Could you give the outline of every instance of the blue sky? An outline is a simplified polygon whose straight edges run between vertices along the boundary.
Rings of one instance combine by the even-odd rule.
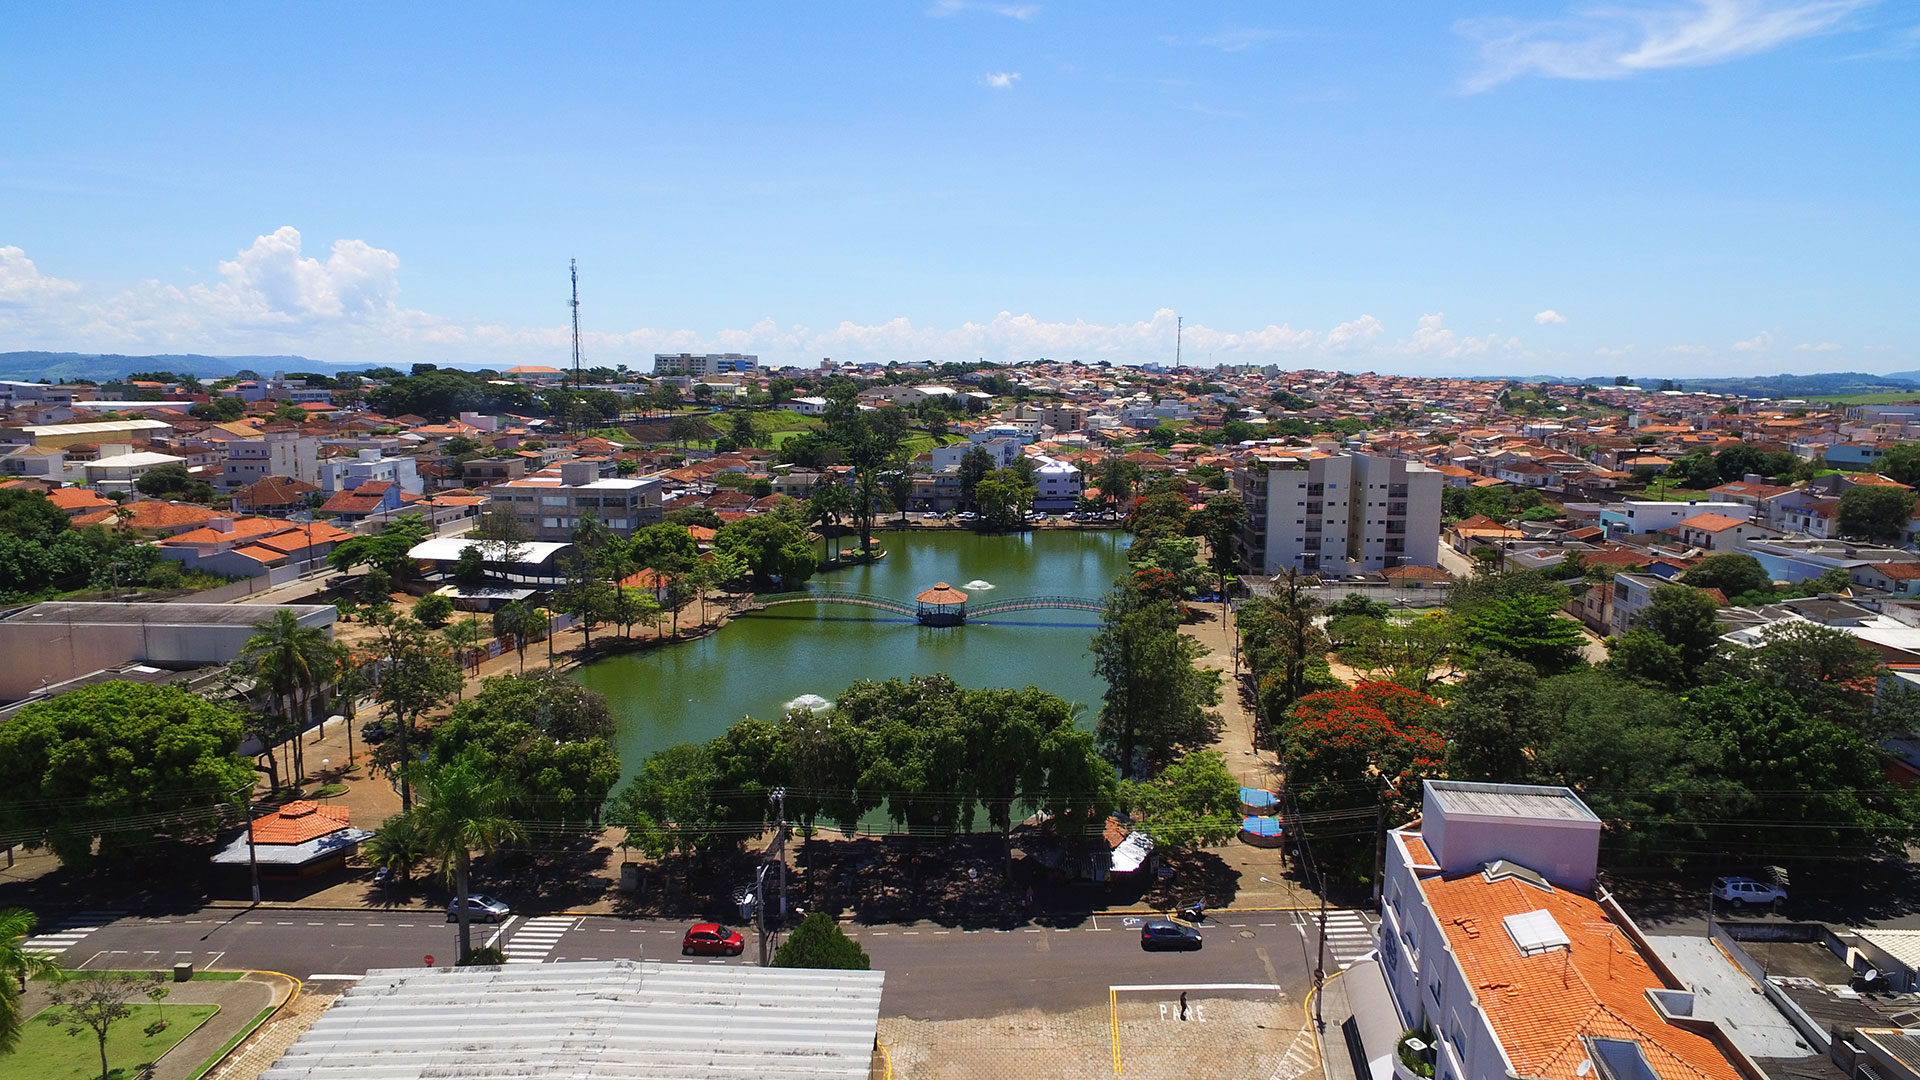
[[[568,258],[580,259],[587,360],[648,370],[654,350],[743,349],[779,364],[839,359],[1172,359],[1175,313],[1185,318],[1189,359],[1432,373],[1694,374],[1920,367],[1920,11],[1895,0],[1624,0],[1624,7],[1545,2],[1155,4],[925,2],[826,5],[238,6],[7,5],[0,22],[0,350],[292,352],[339,363],[539,363],[564,359]]]

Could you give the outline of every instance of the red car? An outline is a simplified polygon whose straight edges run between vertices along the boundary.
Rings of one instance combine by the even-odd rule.
[[[744,939],[740,933],[715,923],[701,923],[690,928],[683,939],[682,950],[683,955],[739,956],[744,952]]]

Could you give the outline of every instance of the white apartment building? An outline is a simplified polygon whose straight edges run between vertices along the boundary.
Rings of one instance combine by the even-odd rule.
[[[733,353],[713,354],[654,354],[654,374],[675,375],[699,377],[729,373],[756,373],[760,368],[757,355]]]
[[[1689,518],[1702,514],[1712,514],[1743,521],[1753,518],[1756,509],[1747,503],[1730,501],[1699,501],[1677,502],[1645,500],[1626,500],[1616,508],[1609,508],[1601,514],[1602,523],[1632,534],[1652,533],[1672,528]]]
[[[1014,437],[972,441],[968,443],[936,448],[930,452],[931,468],[936,471],[959,464],[966,454],[977,447],[988,452],[996,468],[1010,467],[1021,455],[1022,442]]]
[[[662,482],[657,478],[601,478],[596,462],[567,461],[554,470],[508,482],[488,489],[493,505],[513,513],[533,541],[569,543],[581,518],[591,514],[611,531],[622,536],[663,520]]]
[[[354,459],[328,461],[318,466],[318,482],[325,494],[330,495],[343,490],[352,490],[369,481],[387,481],[398,485],[404,494],[423,494],[423,482],[417,471],[415,458],[408,456],[387,457],[377,448],[361,448]]]
[[[1290,569],[1330,576],[1351,576],[1404,565],[1437,565],[1441,512],[1442,475],[1417,462],[1350,452],[1329,454],[1303,453],[1255,458],[1234,473],[1234,487],[1246,506],[1248,522],[1242,534],[1243,568],[1250,573],[1273,575]]]
[[[1083,492],[1083,479],[1081,470],[1071,463],[1044,456],[1033,458],[1037,466],[1034,477],[1037,491],[1033,504],[1034,510],[1045,511],[1072,510],[1077,504]]]
[[[318,456],[320,439],[289,431],[262,433],[260,437],[227,442],[221,482],[225,489],[232,490],[252,484],[267,476],[285,476],[308,483],[319,483],[320,468]]]
[[[1570,790],[1560,787],[1426,781],[1421,820],[1388,833],[1378,958],[1393,1012],[1385,1028],[1423,1032],[1435,1080],[1509,1080],[1513,1076],[1577,1080],[1755,1080],[1767,1075],[1713,1022],[1695,1014],[1692,993],[1675,981],[1632,922],[1605,891],[1594,891],[1602,821]],[[1392,1046],[1366,1047],[1392,1061]],[[1395,1064],[1395,1077],[1413,1075]]]

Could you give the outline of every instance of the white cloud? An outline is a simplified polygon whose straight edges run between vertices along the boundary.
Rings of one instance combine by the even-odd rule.
[[[1463,85],[1467,93],[1480,92],[1525,75],[1578,80],[1620,79],[1658,69],[1712,65],[1754,55],[1833,28],[1852,13],[1873,5],[1877,0],[1669,0],[1663,7],[1583,7],[1555,20],[1480,19],[1461,22],[1455,29],[1479,42],[1479,69]]]
[[[11,307],[26,307],[55,300],[78,292],[80,287],[77,283],[41,274],[33,261],[18,246],[0,246],[0,309]]]
[[[1372,315],[1363,315],[1355,320],[1339,324],[1329,331],[1326,338],[1327,345],[1334,348],[1341,348],[1360,345],[1371,341],[1384,331],[1384,325]]]
[[[1818,352],[1823,353],[1840,351],[1842,347],[1839,343],[1829,342],[1815,343],[1801,343],[1794,346],[1794,352]]]
[[[1288,31],[1275,28],[1230,28],[1211,34],[1201,36],[1194,39],[1197,44],[1217,49],[1224,52],[1240,52],[1277,40],[1283,40],[1292,36]]]
[[[1703,345],[1691,344],[1668,345],[1661,350],[1663,354],[1676,355],[1687,355],[1698,356],[1711,354],[1712,350]]]
[[[1021,21],[1030,21],[1038,15],[1041,9],[1038,4],[1014,4],[985,2],[981,0],[936,0],[926,13],[931,18],[945,18],[969,12],[978,12],[997,15]]]
[[[1533,316],[1533,321],[1538,325],[1562,324],[1567,321],[1566,317],[1551,308],[1540,312]]]
[[[1624,347],[1597,347],[1594,351],[1595,356],[1608,357],[1618,357],[1635,352],[1636,345],[1629,345]]]
[[[1752,338],[1737,342],[1732,345],[1732,349],[1739,352],[1750,352],[1759,353],[1767,351],[1775,341],[1775,335],[1770,331],[1762,330]]]
[[[991,72],[982,77],[981,84],[988,87],[998,89],[1010,89],[1022,76],[1017,72]]]

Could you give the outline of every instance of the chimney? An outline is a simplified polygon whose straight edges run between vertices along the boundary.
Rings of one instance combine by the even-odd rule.
[[[235,523],[233,517],[217,517],[207,521],[207,527],[217,532],[230,533],[234,531]]]
[[[559,470],[562,484],[566,486],[583,486],[598,479],[598,467],[596,463],[583,461],[569,461],[559,464]]]

